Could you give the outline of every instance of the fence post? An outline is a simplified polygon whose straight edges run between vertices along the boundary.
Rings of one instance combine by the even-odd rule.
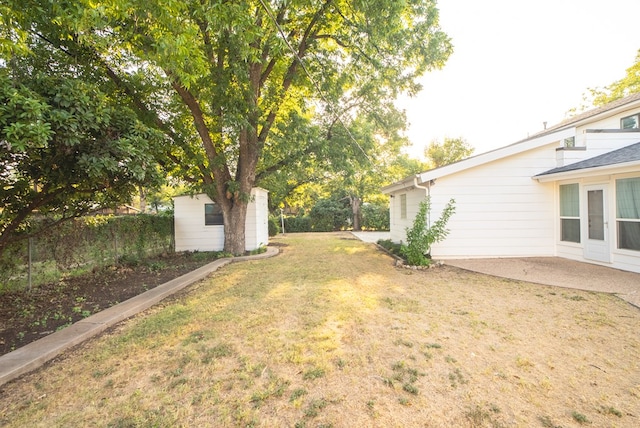
[[[32,256],[33,238],[29,236],[28,241],[28,291],[30,292],[32,288]]]

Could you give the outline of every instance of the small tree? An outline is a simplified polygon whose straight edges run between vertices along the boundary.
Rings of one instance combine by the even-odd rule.
[[[411,227],[406,228],[407,244],[402,246],[401,251],[410,265],[421,266],[427,266],[431,263],[430,256],[430,252],[432,244],[442,241],[448,235],[449,230],[445,228],[448,221],[455,211],[455,200],[451,199],[445,207],[440,218],[434,222],[432,226],[427,226],[427,217],[430,213],[431,208],[430,197],[428,197],[420,203],[418,212]]]

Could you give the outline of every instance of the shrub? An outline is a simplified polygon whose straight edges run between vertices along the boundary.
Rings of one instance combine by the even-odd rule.
[[[309,216],[298,216],[296,217],[285,217],[284,222],[284,233],[311,232],[311,222]]]
[[[385,231],[389,230],[390,222],[390,215],[388,206],[380,204],[372,204],[368,203],[362,205],[361,209],[362,217],[362,227],[369,230],[380,230]]]
[[[430,213],[431,207],[430,198],[428,197],[420,203],[418,212],[414,220],[412,227],[406,229],[407,244],[402,247],[402,252],[409,265],[426,266],[430,264],[430,251],[432,244],[442,241],[448,234],[446,227],[448,220],[455,211],[455,200],[451,199],[444,208],[441,217],[432,224],[429,228],[427,224],[427,217]]]
[[[269,216],[268,221],[268,234],[270,237],[275,236],[280,233],[280,218],[275,216]]]
[[[348,221],[351,214],[350,209],[343,203],[334,199],[320,199],[311,210],[309,216],[311,220],[311,227],[313,231],[323,232],[340,230],[348,226]]]

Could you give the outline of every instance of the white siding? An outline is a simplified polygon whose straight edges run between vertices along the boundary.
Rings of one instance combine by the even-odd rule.
[[[554,255],[554,185],[541,184],[531,179],[533,175],[555,167],[555,142],[542,147],[491,162],[436,179],[430,190],[432,204],[431,222],[439,218],[445,205],[451,198],[455,199],[456,211],[448,223],[449,234],[443,242],[434,245],[432,255],[436,258],[504,257]],[[391,225],[392,239],[396,241],[405,241],[405,228],[411,225],[419,203],[425,196],[425,189],[414,189],[406,192],[408,196],[408,219],[402,222],[394,217]],[[399,191],[393,199],[398,200]]]
[[[268,192],[260,188],[254,188],[251,193],[252,199],[248,206],[247,218],[245,225],[245,245],[247,252],[268,244],[269,237],[268,234]]]
[[[205,226],[204,209],[204,204],[213,203],[207,195],[203,194],[192,196],[180,196],[174,198],[174,217],[175,239],[175,251],[221,251],[224,247],[224,226]]]
[[[206,226],[204,218],[204,204],[213,203],[207,195],[203,194],[192,196],[187,195],[174,198],[175,251],[220,251],[224,249],[224,226]],[[245,226],[245,250],[250,251],[268,244],[268,193],[265,189],[255,188],[251,191],[252,199],[248,205]]]
[[[530,178],[534,175],[555,166],[555,144],[545,146],[438,179],[431,190],[432,206],[432,219],[437,219],[449,198],[454,198],[456,210],[449,223],[450,235],[442,242],[434,245],[432,253],[437,258],[488,257],[541,256],[554,255],[554,186],[540,184]]]

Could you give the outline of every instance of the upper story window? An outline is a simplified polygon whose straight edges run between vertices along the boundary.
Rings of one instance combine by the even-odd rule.
[[[575,146],[575,136],[571,137],[569,137],[564,139],[563,142],[563,147],[566,148],[574,148]]]
[[[640,127],[640,113],[635,114],[621,119],[621,129],[639,129]]]

